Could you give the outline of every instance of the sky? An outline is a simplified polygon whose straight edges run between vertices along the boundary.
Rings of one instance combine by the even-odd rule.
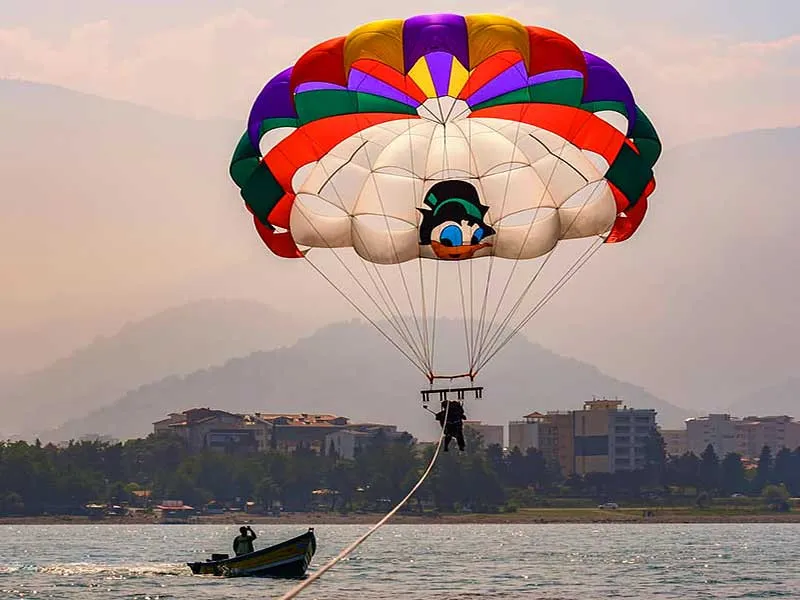
[[[672,0],[665,2],[622,0],[505,0],[490,3],[471,0],[386,1],[348,0],[237,0],[0,0],[0,79],[16,79],[51,84],[112,99],[124,100],[187,118],[245,120],[253,99],[268,79],[291,64],[308,48],[372,20],[438,12],[493,12],[559,31],[614,64],[631,84],[638,102],[656,125],[666,149],[700,139],[756,129],[800,125],[800,3],[795,0]],[[238,278],[230,263],[263,257],[263,248],[240,213],[229,208],[236,196],[223,164],[215,181],[219,185],[214,204],[178,239],[172,237],[180,210],[165,202],[160,208],[163,223],[147,222],[147,213],[125,214],[116,229],[91,228],[104,196],[91,197],[75,221],[88,215],[71,236],[61,230],[37,241],[27,268],[3,248],[20,247],[12,235],[28,236],[28,229],[14,225],[11,218],[26,219],[33,213],[22,194],[5,193],[0,180],[0,205],[4,205],[7,223],[0,223],[0,275],[4,281],[17,282],[19,311],[13,314],[0,296],[0,333],[25,313],[26,325],[6,347],[17,353],[29,330],[49,328],[52,321],[61,319],[59,343],[43,349],[32,348],[24,364],[68,351],[71,345],[90,341],[98,333],[110,334],[127,319],[140,318],[164,306],[164,297],[153,295],[137,283],[136,276],[167,286],[199,271],[230,272],[227,282]],[[40,190],[40,200],[62,229],[73,206],[62,202],[42,178],[30,182],[21,177],[27,194]],[[155,240],[179,247],[170,265],[167,257],[147,253],[147,243]],[[169,165],[143,165],[144,157],[136,156],[138,167],[165,181]],[[250,296],[255,289],[243,275],[241,290],[228,289],[234,295]],[[173,188],[159,191],[166,197],[185,187],[176,179]],[[75,256],[96,259],[91,273]],[[84,329],[86,314],[90,313],[97,330]],[[64,245],[69,245],[73,263],[62,257]],[[91,193],[91,185],[80,183],[71,188]],[[245,229],[247,234],[236,240],[230,232]],[[35,282],[26,280],[28,270],[38,273]],[[657,209],[645,226],[659,221]],[[0,369],[14,357],[0,357]],[[97,290],[113,287],[106,297]],[[35,154],[28,162],[39,169]],[[62,322],[81,314],[65,327]],[[199,224],[201,217],[215,222]],[[269,289],[264,281],[258,293]]]
[[[467,0],[408,0],[400,11],[394,1],[343,0],[327,3],[311,0],[272,0],[215,2],[211,0],[37,0],[29,2],[2,0],[0,4],[0,76],[57,84],[111,98],[127,100],[187,116],[244,118],[254,95],[271,75],[291,64],[305,49],[327,38],[338,36],[367,21],[431,12],[487,12],[490,4]],[[613,62],[634,85],[638,101],[658,124],[667,147],[691,140],[755,128],[796,125],[800,120],[796,99],[800,90],[800,4],[791,0],[722,0],[651,2],[628,0],[571,0],[531,2],[507,0],[490,11],[563,32],[581,46]]]

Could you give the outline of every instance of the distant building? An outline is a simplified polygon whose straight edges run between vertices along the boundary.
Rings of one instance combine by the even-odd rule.
[[[166,419],[153,423],[155,435],[171,433],[183,439],[190,451],[196,452],[208,449],[225,452],[249,452],[266,449],[269,445],[272,426],[268,423],[248,416],[207,408],[195,408],[179,413],[173,413]]]
[[[397,432],[396,427],[381,425],[372,426],[365,424],[353,429],[345,429],[328,434],[325,439],[325,448],[328,455],[332,454],[339,458],[352,460],[361,452],[367,450],[379,435],[384,435],[388,442],[412,442],[413,438],[406,432]]]
[[[553,411],[547,413],[545,423],[541,430],[541,451],[548,462],[559,465],[563,474],[567,476],[574,473],[575,440],[573,433],[572,412],[563,412]]]
[[[710,443],[718,457],[723,457],[729,453],[739,451],[739,446],[737,439],[737,430],[736,419],[727,414],[712,413],[704,417],[691,418],[686,420],[687,444],[688,451],[700,456]]]
[[[793,450],[800,447],[800,424],[791,417],[782,414],[781,416],[767,416],[763,417],[749,416],[736,423],[737,427],[737,450],[742,456],[750,458],[758,458],[764,446],[768,446],[772,451],[773,456],[784,447]]]
[[[729,453],[737,453],[746,459],[757,459],[764,446],[768,446],[774,455],[783,448],[793,450],[800,446],[800,424],[791,417],[786,415],[761,417],[749,416],[742,419],[726,414],[710,414],[704,417],[691,418],[686,421],[687,449],[699,456],[710,443],[718,457],[722,458]]]
[[[480,421],[470,421],[468,420],[463,423],[464,428],[472,430],[481,436],[484,446],[497,445],[504,446],[504,427],[501,425],[494,425],[484,424]]]
[[[517,447],[524,451],[531,447],[539,449],[548,461],[559,465],[564,475],[604,472],[611,473],[638,469],[644,467],[645,449],[655,424],[655,411],[651,409],[636,409],[624,407],[620,400],[594,399],[585,403],[582,410],[564,412],[532,413],[524,417],[525,421],[513,421],[509,423],[509,449]]]
[[[644,466],[646,444],[655,426],[655,409],[635,409],[624,407],[621,400],[595,399],[584,403],[583,410],[572,412],[575,452],[574,463],[572,472],[583,475],[592,472],[606,472],[610,473],[640,469]]]
[[[667,456],[681,456],[688,452],[688,442],[687,431],[685,430],[658,430],[664,440],[666,448],[665,448]]]
[[[510,421],[508,425],[508,447],[510,451],[517,447],[523,454],[529,448],[540,448],[542,440],[542,430],[545,425],[546,417],[542,413],[534,412],[524,416],[522,421]]]
[[[350,423],[346,417],[324,414],[298,413],[294,414],[270,413],[237,414],[208,408],[195,408],[179,413],[172,413],[168,417],[153,424],[155,434],[173,433],[185,440],[189,449],[194,452],[208,449],[226,452],[246,452],[276,450],[283,452],[292,452],[301,447],[325,453],[329,444],[328,435],[340,431],[365,432],[367,439],[381,431],[391,436],[409,434],[396,432],[396,426],[367,423]]]
[[[345,429],[349,424],[349,418],[326,414],[296,413],[282,414],[256,412],[254,416],[272,425],[272,433],[271,448],[285,452],[291,452],[300,447],[308,448],[320,452],[324,452],[326,436],[333,432]]]

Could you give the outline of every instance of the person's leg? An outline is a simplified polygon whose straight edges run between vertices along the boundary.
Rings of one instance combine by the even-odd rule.
[[[463,428],[459,427],[457,432],[456,439],[457,442],[459,447],[459,450],[464,451],[465,449],[465,441],[463,433]]]
[[[450,441],[452,440],[453,434],[452,428],[449,424],[444,427],[444,446],[443,451],[447,452],[449,447]]]

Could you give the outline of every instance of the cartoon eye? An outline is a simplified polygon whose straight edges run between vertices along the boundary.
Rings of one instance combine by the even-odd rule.
[[[485,234],[483,229],[479,227],[480,228],[476,229],[472,236],[471,243],[471,244],[475,245],[480,243],[480,242],[483,238]]]
[[[450,225],[444,228],[443,228],[440,234],[440,243],[445,246],[453,247],[462,245],[463,241],[463,235],[460,227],[456,225]]]

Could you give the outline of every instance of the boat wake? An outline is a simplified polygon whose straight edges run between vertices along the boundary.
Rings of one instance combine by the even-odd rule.
[[[29,564],[15,565],[0,565],[0,577],[8,575],[22,575],[26,573],[68,577],[76,576],[83,577],[90,577],[94,579],[119,580],[142,578],[161,576],[188,576],[183,564],[159,563],[123,564],[106,565],[94,563],[62,563],[60,564],[36,565]]]

